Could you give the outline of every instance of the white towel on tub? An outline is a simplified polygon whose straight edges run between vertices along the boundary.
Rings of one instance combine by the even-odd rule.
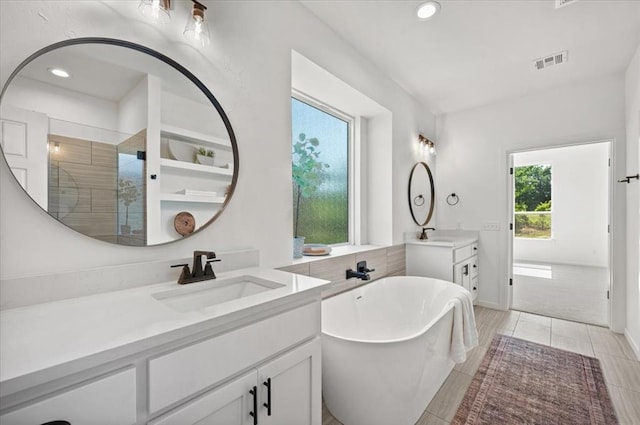
[[[475,321],[472,296],[469,292],[465,290],[456,295],[450,302],[453,306],[453,320],[452,339],[450,353],[451,359],[456,363],[463,363],[466,359],[466,353],[470,350],[478,345],[478,334]]]

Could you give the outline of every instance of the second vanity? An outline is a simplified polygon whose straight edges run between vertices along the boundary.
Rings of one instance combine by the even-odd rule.
[[[476,232],[464,231],[449,232],[443,231],[436,231],[426,240],[420,240],[413,238],[406,240],[406,265],[407,275],[431,277],[456,283],[470,291],[475,302],[478,293],[479,283],[478,237]]]
[[[180,286],[170,282],[0,311],[0,425],[42,424],[52,421],[66,421],[71,424],[119,424],[185,425],[199,423],[232,425],[269,424],[319,425],[321,421],[320,334],[320,294],[329,281],[269,269],[251,268],[221,273],[217,279]]]

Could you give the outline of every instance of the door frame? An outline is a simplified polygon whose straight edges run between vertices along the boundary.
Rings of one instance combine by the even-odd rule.
[[[614,213],[613,209],[614,201],[614,197],[615,151],[614,147],[615,139],[602,139],[590,141],[563,144],[538,146],[529,148],[509,150],[506,153],[507,175],[507,190],[506,199],[508,223],[506,224],[507,252],[506,274],[507,278],[506,283],[506,309],[511,311],[513,300],[513,246],[515,226],[514,213],[514,176],[511,172],[513,165],[513,159],[515,154],[519,153],[596,144],[603,143],[607,143],[609,155],[608,180],[608,231],[607,244],[608,274],[609,278],[608,287],[608,321],[607,325],[610,329],[613,320],[612,316],[614,300],[613,259],[613,247],[612,240],[614,232],[614,226],[613,221]]]

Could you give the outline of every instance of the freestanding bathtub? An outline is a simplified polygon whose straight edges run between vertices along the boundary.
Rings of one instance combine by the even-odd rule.
[[[453,309],[449,301],[465,289],[453,283],[427,277],[389,277],[322,301],[322,362],[323,396],[328,409],[343,425],[414,425],[453,368],[454,363],[449,357],[453,320]]]

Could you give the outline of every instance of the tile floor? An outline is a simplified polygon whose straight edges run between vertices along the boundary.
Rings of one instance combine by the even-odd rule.
[[[513,269],[513,309],[537,314],[599,325],[607,325],[609,313],[609,303],[606,297],[609,279],[608,269],[601,267],[580,266],[559,264],[537,264],[515,261]]]
[[[494,335],[500,333],[599,358],[609,391],[620,425],[640,425],[640,363],[623,335],[616,334],[604,328],[516,311],[500,311],[480,307],[476,307],[475,311],[480,345],[468,353],[467,361],[456,366],[429,405],[416,425],[448,425],[453,418],[462,399]],[[325,407],[323,411],[323,425],[341,425]]]

